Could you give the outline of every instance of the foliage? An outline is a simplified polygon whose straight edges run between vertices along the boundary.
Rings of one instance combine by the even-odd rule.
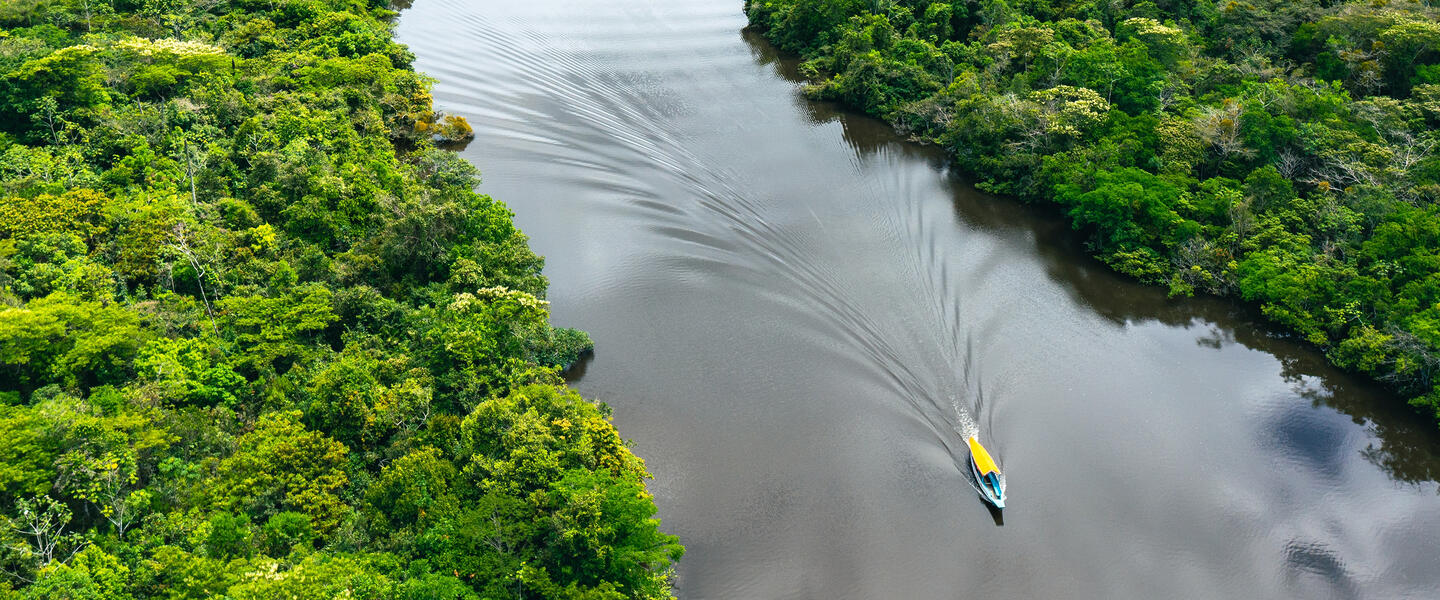
[[[669,598],[673,564],[684,550],[659,529],[643,463],[628,450],[603,409],[564,387],[557,373],[592,347],[585,332],[551,326],[542,266],[502,202],[476,192],[476,168],[436,144],[471,139],[475,132],[463,118],[434,110],[425,77],[411,70],[412,55],[392,40],[389,10],[378,0],[235,0],[230,2],[23,0],[0,3],[0,440],[0,598],[199,598],[345,597],[426,600],[491,598]]]
[[[782,48],[801,54],[811,95],[833,99],[892,121],[904,133],[945,146],[983,189],[1062,205],[1100,258],[1123,274],[1169,286],[1172,294],[1232,294],[1260,304],[1266,315],[1324,349],[1336,364],[1377,377],[1440,417],[1440,269],[1435,202],[1440,199],[1440,13],[1426,2],[1393,2],[1110,3],[996,2],[747,0],[749,22]]]

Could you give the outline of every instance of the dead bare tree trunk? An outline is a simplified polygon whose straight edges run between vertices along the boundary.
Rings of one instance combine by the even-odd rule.
[[[203,281],[207,272],[190,246],[185,225],[183,221],[176,224],[171,232],[175,248],[185,257],[196,273],[197,284],[209,319],[213,330],[218,337],[219,333],[212,306],[208,298]]]

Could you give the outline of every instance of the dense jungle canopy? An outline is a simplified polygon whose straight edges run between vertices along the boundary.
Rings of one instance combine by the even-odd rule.
[[[1168,287],[1175,296],[1202,293],[1234,296],[1260,304],[1268,317],[1323,349],[1335,364],[1382,379],[1440,420],[1440,206],[1440,133],[1440,11],[1426,3],[1405,1],[1271,0],[1232,1],[860,0],[747,0],[750,24],[783,48],[802,55],[810,93],[887,119],[906,134],[944,146],[985,190],[1062,207],[1099,258],[1121,273]]]
[[[669,598],[672,563],[684,552],[675,537],[659,532],[645,468],[608,421],[608,410],[567,389],[557,373],[591,347],[584,332],[550,326],[542,266],[501,202],[475,192],[477,170],[440,145],[472,136],[464,119],[438,114],[408,50],[392,41],[391,12],[382,0],[9,0],[0,8],[0,598],[550,598],[577,599]]]

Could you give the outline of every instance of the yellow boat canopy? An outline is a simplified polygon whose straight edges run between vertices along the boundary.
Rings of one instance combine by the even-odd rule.
[[[998,473],[1000,472],[994,461],[987,451],[980,443],[976,437],[969,437],[968,442],[974,464],[982,476],[990,474],[991,472]]]

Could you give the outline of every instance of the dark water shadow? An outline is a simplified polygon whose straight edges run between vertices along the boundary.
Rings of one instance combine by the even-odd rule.
[[[1363,598],[1359,586],[1338,554],[1319,543],[1295,540],[1286,545],[1286,555],[1287,577],[1292,582],[1306,576],[1317,577],[1327,584],[1327,588],[1335,592],[1341,598]]]
[[[1071,229],[1065,215],[1054,206],[1036,206],[983,193],[952,165],[944,149],[907,140],[884,121],[845,108],[835,103],[809,100],[797,88],[796,103],[812,123],[839,123],[844,141],[861,157],[881,153],[924,161],[950,178],[957,224],[998,234],[1014,243],[1028,243],[1031,252],[1040,258],[1049,278],[1061,286],[1072,299],[1118,327],[1153,322],[1197,331],[1196,345],[1220,350],[1235,344],[1272,355],[1282,363],[1282,377],[1313,406],[1336,409],[1367,429],[1373,438],[1360,455],[1396,481],[1412,484],[1440,481],[1440,430],[1429,416],[1418,414],[1401,398],[1371,380],[1333,367],[1319,350],[1269,323],[1254,305],[1213,297],[1172,299],[1163,288],[1139,284],[1116,273],[1089,255],[1083,235]],[[781,52],[758,33],[747,29],[740,32],[757,64],[770,67],[782,78],[796,84],[808,83],[799,71],[799,59]]]
[[[586,374],[588,367],[594,358],[595,352],[592,348],[581,353],[578,357],[576,361],[566,366],[560,373],[565,382],[569,384],[574,384],[580,382]]]
[[[997,508],[986,501],[981,496],[980,500],[984,505],[988,511],[994,522],[995,526],[1000,527],[1004,527],[1005,523],[1004,518],[1004,510]]]
[[[468,147],[477,138],[472,137],[462,140],[450,140],[438,139],[434,141],[436,147],[443,150],[459,153],[464,152]]]

